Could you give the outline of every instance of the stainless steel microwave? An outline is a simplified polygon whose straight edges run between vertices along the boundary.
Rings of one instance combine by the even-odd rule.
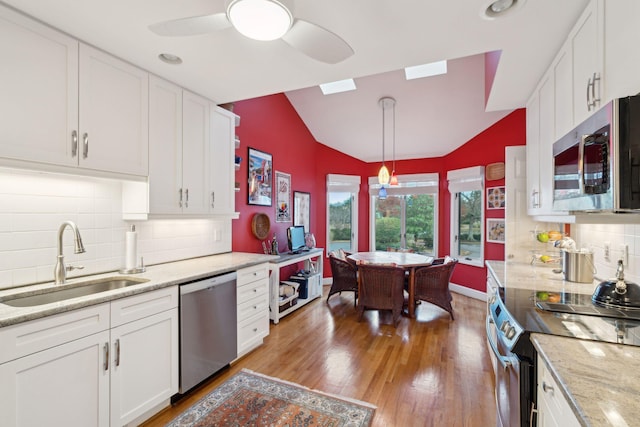
[[[553,211],[632,212],[640,213],[640,95],[612,100],[566,135],[553,144],[554,177],[553,182]]]

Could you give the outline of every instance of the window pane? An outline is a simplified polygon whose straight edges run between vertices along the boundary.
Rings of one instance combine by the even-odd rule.
[[[329,192],[329,225],[330,229],[328,247],[329,251],[340,249],[350,251],[352,247],[352,202],[351,193],[345,192]]]
[[[375,225],[375,249],[385,251],[389,249],[401,249],[401,197],[395,196],[389,196],[383,200],[376,198]]]
[[[467,258],[478,259],[482,257],[481,247],[482,243],[481,227],[482,213],[482,204],[481,206],[482,195],[481,191],[476,190],[474,191],[467,191],[458,193],[459,196],[458,225],[457,235],[459,236],[458,242],[458,254]]]
[[[406,208],[406,248],[416,252],[430,254],[434,254],[434,238],[435,234],[434,225],[434,203],[435,199],[434,195],[428,194],[418,194],[416,195],[409,195],[405,196]]]

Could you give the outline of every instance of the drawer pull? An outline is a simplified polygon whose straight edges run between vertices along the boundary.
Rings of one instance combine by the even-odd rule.
[[[554,387],[549,385],[545,382],[543,380],[542,388],[545,393],[549,393],[553,394],[554,392]]]

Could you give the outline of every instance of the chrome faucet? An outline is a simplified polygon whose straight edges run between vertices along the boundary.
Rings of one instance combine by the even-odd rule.
[[[63,247],[63,233],[66,227],[70,227],[74,233],[74,239],[75,247],[74,254],[85,253],[85,250],[79,230],[74,222],[70,221],[63,222],[58,231],[58,252],[57,259],[54,271],[55,284],[64,284],[66,281],[66,272],[72,270],[85,268],[81,266],[73,267],[75,266],[65,266],[64,262]]]

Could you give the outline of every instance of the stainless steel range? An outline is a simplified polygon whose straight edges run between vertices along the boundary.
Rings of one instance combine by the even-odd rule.
[[[487,317],[487,335],[492,348],[496,356],[496,394],[498,410],[498,426],[506,427],[535,425],[536,395],[536,352],[529,338],[530,333],[539,333],[571,337],[582,339],[640,346],[640,311],[594,305],[591,294],[585,294],[512,288],[494,288],[490,293]]]

